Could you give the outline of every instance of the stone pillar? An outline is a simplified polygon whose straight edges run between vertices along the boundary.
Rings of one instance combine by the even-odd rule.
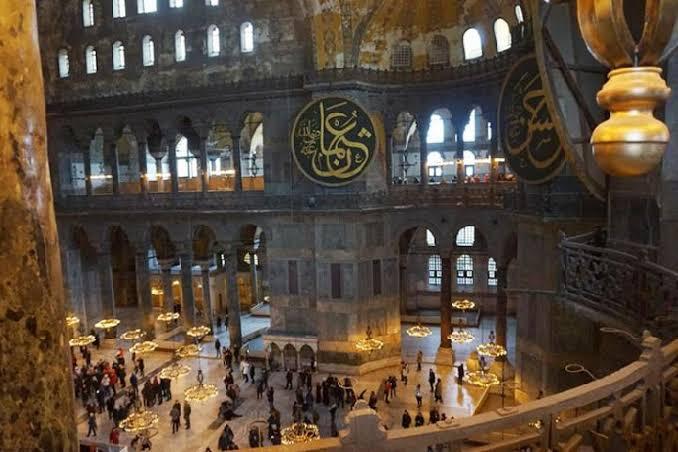
[[[226,273],[227,271],[228,316],[228,323],[230,344],[242,346],[242,335],[240,313],[240,303],[237,282],[237,254],[235,252],[227,256]]]
[[[0,249],[0,321],[0,347],[3,351],[3,364],[0,370],[0,423],[2,430],[0,437],[0,451],[39,450],[78,451],[78,441],[74,414],[73,391],[67,342],[61,268],[46,148],[45,105],[37,29],[35,2],[23,0],[1,0],[0,5],[0,61],[0,116],[3,126],[0,130],[0,179],[4,183],[0,195],[0,235],[7,238]]]
[[[256,306],[258,302],[258,282],[257,271],[255,261],[255,252],[251,250],[250,255],[250,259],[251,281],[252,287],[251,296],[251,300],[252,306]]]
[[[100,245],[97,251],[97,268],[102,305],[102,316],[105,318],[110,318],[115,317],[115,302],[110,249],[110,244],[108,243]],[[102,319],[92,319],[96,322]]]
[[[181,263],[181,276],[182,298],[182,317],[184,321],[185,328],[188,329],[195,325],[195,306],[193,288],[192,267],[193,263],[192,254],[190,251],[185,251],[180,255]]]
[[[173,139],[167,139],[168,147],[168,161],[170,169],[171,179],[171,193],[178,193],[179,189],[178,182],[177,163],[176,158],[176,141]]]
[[[138,245],[135,257],[136,284],[138,305],[143,315],[141,323],[141,327],[147,334],[148,339],[155,337],[155,321],[151,297],[150,276],[149,272],[147,247],[143,245]]]
[[[158,261],[161,269],[163,289],[164,306],[165,312],[173,312],[174,308],[174,302],[172,290],[172,279],[171,270],[173,261]]]
[[[406,255],[400,255],[399,274],[400,300],[400,309],[401,315],[407,314],[408,288],[407,262],[408,256]]]
[[[148,179],[147,170],[148,172],[146,155],[147,151],[146,146],[146,142],[141,140],[137,139],[138,147],[139,168],[140,176],[140,191],[142,195],[146,195],[148,192]]]
[[[110,138],[106,137],[104,144],[104,161],[107,155],[110,160],[111,164],[112,178],[112,182],[113,194],[118,195],[120,190],[119,189],[119,171],[117,153],[116,145],[112,137]]]
[[[213,314],[213,310],[211,300],[211,289],[209,269],[209,263],[201,264],[202,278],[203,302],[203,308],[207,317],[208,325],[210,328],[214,328]]]
[[[386,132],[385,139],[385,144],[384,148],[385,152],[385,163],[386,181],[386,185],[389,186],[393,184],[393,172],[392,149],[393,145],[392,140],[392,131],[390,130]]]
[[[451,298],[452,266],[451,259],[448,252],[447,254],[441,255],[441,271],[442,269],[440,297],[441,335],[441,348],[451,348],[451,343],[448,337],[452,333],[451,318]]]
[[[456,152],[455,157],[457,165],[457,184],[463,184],[465,179],[465,171],[463,159],[464,144],[463,137],[463,131],[465,124],[464,125],[455,127],[456,129]]]
[[[428,185],[427,157],[428,157],[427,142],[427,134],[429,126],[429,118],[424,118],[427,120],[424,122],[418,121],[420,136],[420,183],[423,185]]]
[[[497,266],[497,293],[496,316],[496,322],[495,331],[497,344],[501,345],[506,348],[507,346],[507,305],[508,303],[506,290],[507,286],[507,268],[504,266],[501,267]]]
[[[86,194],[91,197],[92,193],[91,167],[91,161],[89,141],[85,147],[85,143],[82,144],[83,146],[82,150],[83,154],[84,166],[85,180]]]
[[[233,165],[235,173],[235,192],[242,192],[242,179],[241,164],[240,141],[240,136],[232,136],[233,146]]]
[[[208,176],[208,163],[206,145],[207,137],[200,137],[200,152],[201,184],[201,188],[203,193],[207,193],[209,185]]]

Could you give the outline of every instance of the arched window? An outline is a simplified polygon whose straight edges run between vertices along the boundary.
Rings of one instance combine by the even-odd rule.
[[[87,74],[93,74],[97,72],[97,54],[95,48],[92,46],[87,46],[85,51],[86,69]]]
[[[219,4],[219,0],[205,0],[206,7],[207,6],[218,6]]]
[[[177,141],[176,148],[177,176],[180,178],[193,178],[197,176],[197,158],[188,150],[188,141],[186,137],[183,136]]]
[[[183,0],[170,0],[169,3],[170,8],[179,8],[183,7]]]
[[[442,279],[442,263],[440,255],[431,255],[428,260],[428,282],[429,286],[440,286]]]
[[[482,43],[480,35],[477,29],[473,28],[469,28],[463,35],[462,41],[463,41],[464,56],[465,60],[469,60],[477,58],[482,57],[483,53]]]
[[[252,22],[245,22],[241,24],[240,30],[241,50],[242,53],[246,53],[253,52],[254,48],[254,30]]]
[[[476,157],[473,152],[468,150],[463,150],[463,159],[464,171],[466,176],[473,176],[475,173],[475,169]]]
[[[497,52],[502,52],[509,49],[511,46],[511,33],[510,28],[507,22],[503,18],[498,18],[494,24],[494,30],[497,48]]]
[[[183,32],[184,31],[180,30],[175,33],[175,61],[180,62],[185,61],[186,57],[185,37]]]
[[[429,178],[438,178],[442,177],[442,169],[444,161],[439,151],[433,151],[428,153],[426,165],[427,165]],[[432,180],[435,181],[435,179]]]
[[[92,0],[83,0],[82,4],[83,6],[83,27],[90,27],[94,25],[94,5]]]
[[[463,131],[463,137],[462,135],[463,142],[468,143],[472,143],[476,141],[476,109],[474,108],[470,113],[468,122],[465,127]]]
[[[219,28],[215,25],[210,25],[207,30],[207,53],[209,57],[214,57],[220,55],[220,33]]]
[[[113,18],[122,18],[126,16],[126,9],[125,0],[113,0]]]
[[[435,113],[431,115],[430,120],[429,126],[427,134],[427,143],[435,144],[444,142],[444,120],[439,114]]]
[[[491,256],[488,261],[488,286],[497,286],[497,268],[496,261]]]
[[[125,68],[125,52],[124,45],[120,41],[116,41],[113,45],[113,70],[121,70]]]
[[[434,65],[445,66],[449,64],[449,44],[447,38],[441,35],[437,35],[432,38],[429,56],[429,64]]]
[[[411,68],[412,63],[412,52],[411,47],[409,42],[405,41],[401,41],[393,47],[391,57],[391,67],[397,69]]]
[[[524,21],[524,17],[522,7],[519,5],[521,4],[516,4],[515,9],[515,14],[516,18],[519,23],[523,23]]]
[[[137,10],[139,14],[153,13],[157,11],[157,0],[137,0]]]
[[[473,274],[473,259],[468,255],[462,255],[457,258],[456,264],[457,272],[457,286],[474,285]]]
[[[474,245],[475,239],[475,226],[466,226],[458,231],[456,238],[456,246],[470,247]]]
[[[58,72],[60,78],[67,78],[70,72],[68,51],[65,49],[60,49],[58,53]]]
[[[426,238],[427,246],[431,247],[435,247],[436,246],[436,242],[435,237],[431,231],[427,229],[426,232]]]
[[[155,56],[154,43],[152,37],[149,35],[145,35],[142,41],[142,60],[143,66],[153,66],[155,62]]]

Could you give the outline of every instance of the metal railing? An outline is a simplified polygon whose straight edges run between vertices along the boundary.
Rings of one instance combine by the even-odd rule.
[[[559,246],[561,251],[561,270],[560,295],[569,300],[586,305],[591,308],[617,318],[624,320],[627,324],[650,329],[655,335],[676,326],[678,319],[678,273],[652,262],[652,250],[624,242],[606,241],[596,240],[592,233],[573,237],[563,237]]]

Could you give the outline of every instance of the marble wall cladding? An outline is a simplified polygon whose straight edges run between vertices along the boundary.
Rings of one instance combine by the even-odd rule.
[[[4,187],[0,194],[0,389],[0,451],[39,450],[50,451],[76,451],[78,446],[73,410],[73,396],[68,353],[61,267],[47,161],[44,101],[34,1],[18,0],[3,0],[0,4],[0,83],[0,176]]]

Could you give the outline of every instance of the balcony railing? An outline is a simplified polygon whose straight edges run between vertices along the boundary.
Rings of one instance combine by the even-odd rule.
[[[562,297],[623,320],[628,324],[650,329],[655,335],[678,326],[678,273],[651,261],[657,250],[624,242],[598,240],[593,233],[580,236],[565,238],[560,242],[562,271],[560,292]]]
[[[425,207],[430,205],[448,207],[478,207],[501,208],[504,203],[503,199],[505,194],[515,189],[515,182],[499,182],[498,183],[419,185],[392,186],[389,190],[368,193],[348,192],[313,194],[272,194],[261,191],[237,192],[194,192],[158,193],[79,196],[63,196],[56,199],[56,210],[58,214],[100,210],[111,211],[119,210],[130,211],[140,210],[153,211],[189,210],[198,211],[300,211],[345,210],[375,209],[405,206]]]

